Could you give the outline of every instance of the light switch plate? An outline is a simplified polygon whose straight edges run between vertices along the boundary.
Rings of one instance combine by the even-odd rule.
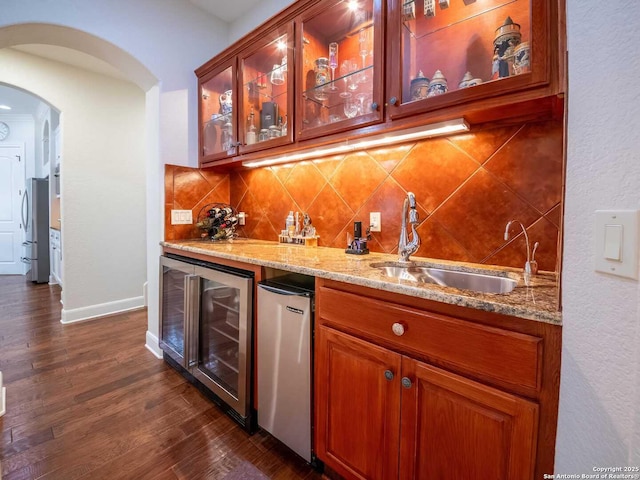
[[[192,214],[192,210],[178,210],[172,209],[171,212],[171,225],[191,224],[193,223]]]
[[[595,270],[601,272],[634,279],[638,279],[638,210],[601,210],[595,212]]]
[[[370,231],[373,232],[381,232],[381,213],[379,212],[370,212]]]

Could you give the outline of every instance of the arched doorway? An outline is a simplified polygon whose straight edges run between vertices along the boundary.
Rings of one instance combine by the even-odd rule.
[[[0,72],[0,82],[26,90],[58,106],[62,113],[60,119],[63,162],[60,167],[62,235],[62,263],[65,274],[61,320],[65,323],[144,306],[143,286],[146,280],[146,220],[148,216],[146,194],[147,182],[159,177],[148,173],[149,165],[158,165],[156,148],[148,148],[158,139],[157,122],[148,120],[147,109],[156,109],[157,97],[156,79],[143,65],[125,51],[102,39],[76,29],[45,24],[22,24],[0,28],[1,63],[12,67]],[[129,81],[113,79],[66,64],[7,47],[27,44],[51,45],[79,51],[96,57],[119,69]]]

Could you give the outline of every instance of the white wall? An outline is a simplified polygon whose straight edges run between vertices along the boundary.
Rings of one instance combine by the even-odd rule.
[[[147,260],[149,319],[147,346],[157,353],[158,313],[158,256],[160,252],[159,242],[163,234],[163,165],[159,158],[166,139],[160,135],[159,115],[166,119],[172,118],[177,130],[187,125],[187,142],[182,142],[181,148],[171,147],[175,156],[171,162],[193,166],[197,166],[197,82],[193,71],[227,46],[228,28],[226,24],[186,1],[168,0],[94,0],[90,2],[34,0],[3,0],[0,21],[0,48],[25,43],[39,43],[59,45],[83,51],[115,65],[147,92],[145,127],[147,182]],[[174,92],[186,91],[186,105],[180,105],[176,112],[169,111],[173,102],[161,102],[161,98]],[[65,143],[69,132],[65,130]]]
[[[0,63],[12,65],[12,70],[2,72],[2,82],[17,85],[52,103],[63,112],[64,160],[61,173],[63,242],[66,246],[63,256],[65,278],[63,320],[70,320],[92,316],[97,305],[114,302],[130,302],[132,307],[141,305],[142,288],[146,278],[145,185],[146,181],[144,132],[145,128],[145,94],[131,83],[99,75],[10,49],[0,50]]]
[[[604,3],[598,0],[568,0],[569,99],[568,114],[568,145],[563,270],[563,345],[559,419],[556,456],[556,473],[592,473],[593,467],[640,465],[640,340],[639,315],[640,295],[638,282],[594,272],[594,211],[598,209],[640,209],[640,136],[637,129],[640,98],[638,94],[640,29],[636,27],[640,12],[640,1],[628,0]]]

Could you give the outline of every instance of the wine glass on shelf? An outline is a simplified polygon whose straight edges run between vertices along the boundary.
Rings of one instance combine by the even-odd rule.
[[[337,90],[337,87],[334,82],[335,78],[335,71],[338,65],[338,43],[333,42],[329,44],[329,66],[331,70],[331,83],[330,90],[333,91]]]
[[[365,71],[366,65],[366,58],[369,54],[368,43],[368,32],[366,28],[364,28],[359,31],[358,39],[359,43],[359,54],[362,59],[362,73],[360,77],[360,82],[363,83],[367,80],[367,75]]]
[[[351,92],[347,91],[350,71],[350,61],[343,61],[340,67],[339,73],[343,80],[344,86],[343,91],[339,95],[343,98],[347,98],[351,96]]]
[[[358,113],[359,109],[358,103],[354,100],[351,98],[345,98],[343,108],[344,113],[347,118],[351,118],[355,117]]]
[[[365,110],[365,106],[364,102],[367,98],[369,95],[366,93],[359,93],[355,96],[359,103],[358,107],[358,111],[361,116],[362,115],[366,113]]]
[[[358,70],[359,70],[357,62],[353,59],[348,62],[348,76],[347,87],[352,93],[358,89]]]

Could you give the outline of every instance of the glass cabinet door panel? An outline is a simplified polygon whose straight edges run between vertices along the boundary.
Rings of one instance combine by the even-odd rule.
[[[212,280],[203,280],[200,312],[199,353],[199,369],[205,373],[234,397],[238,396],[239,375],[240,337],[240,290]]]
[[[493,93],[500,93],[500,87],[507,89],[517,87],[513,80],[496,85],[505,80],[520,76],[518,83],[524,85],[528,80],[523,75],[531,72],[531,56],[538,53],[532,51],[532,17],[530,0],[391,0],[401,7],[393,20],[400,23],[400,46],[401,70],[399,90],[390,93],[400,95],[390,103],[397,106],[417,102],[427,105],[440,106],[446,103],[471,98],[475,95],[486,95],[489,90]]]
[[[230,156],[236,153],[237,138],[235,134],[236,130],[235,107],[234,69],[231,63],[203,78],[200,83],[200,89],[201,99],[200,103],[201,133],[201,153],[204,160],[213,160]]]
[[[240,60],[241,83],[242,89],[240,102],[241,106],[240,124],[241,152],[246,152],[293,142],[293,132],[288,123],[292,119],[293,83],[293,25],[291,24],[270,34]]]
[[[298,130],[301,138],[311,138],[347,128],[382,121],[381,103],[383,30],[381,24],[381,6],[377,0],[334,0],[320,3],[318,7],[301,20],[302,37],[301,42],[302,55],[299,79],[299,93]]]
[[[184,357],[185,295],[184,289],[186,272],[165,266],[162,266],[162,310],[161,333],[161,341],[170,347],[180,357]]]

